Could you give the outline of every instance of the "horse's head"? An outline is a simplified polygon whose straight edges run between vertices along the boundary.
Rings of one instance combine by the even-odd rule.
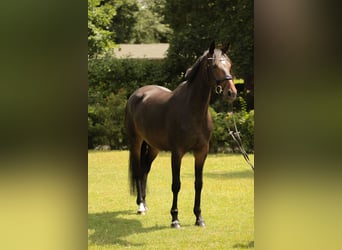
[[[234,84],[232,76],[230,72],[231,66],[231,61],[226,54],[227,49],[228,51],[229,43],[221,49],[215,49],[215,42],[213,41],[210,45],[209,50],[207,56],[207,65],[208,79],[211,84],[215,87],[216,93],[221,94],[222,92],[224,98],[231,102],[235,100],[237,95],[237,91]]]

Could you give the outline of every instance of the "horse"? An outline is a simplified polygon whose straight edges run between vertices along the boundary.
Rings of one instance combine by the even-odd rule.
[[[173,200],[171,210],[172,222],[170,227],[181,228],[178,216],[177,200],[181,185],[180,176],[181,160],[185,153],[193,152],[195,163],[195,199],[193,211],[196,217],[195,226],[205,227],[205,222],[201,214],[201,193],[203,180],[202,176],[203,168],[209,149],[209,143],[213,127],[211,116],[208,109],[213,87],[218,94],[222,94],[223,98],[231,102],[236,98],[237,93],[230,70],[231,66],[231,61],[226,53],[229,43],[220,49],[216,49],[214,40],[205,52],[197,60],[192,67],[188,69],[185,75],[185,81],[172,91],[164,87],[155,85],[149,85],[139,88],[128,98],[125,113],[125,125],[127,132],[129,144],[129,168],[131,193],[137,195],[138,214],[145,214],[147,210],[146,197],[146,187],[147,179],[152,163],[160,151],[171,151],[172,183]]]

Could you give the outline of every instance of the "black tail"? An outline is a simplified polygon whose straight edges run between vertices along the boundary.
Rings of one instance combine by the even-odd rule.
[[[137,192],[137,182],[138,176],[142,176],[142,174],[144,170],[144,166],[148,156],[149,150],[148,144],[144,141],[143,142],[141,147],[140,162],[140,166],[135,166],[138,164],[133,164],[133,161],[131,153],[130,152],[129,163],[129,173],[130,191],[131,195],[135,195]]]
[[[136,179],[135,170],[133,164],[132,155],[130,151],[129,160],[129,175],[130,191],[131,195],[137,194],[136,193]]]

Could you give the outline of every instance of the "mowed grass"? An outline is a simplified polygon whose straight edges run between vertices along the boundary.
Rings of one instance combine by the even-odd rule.
[[[191,154],[185,155],[182,161],[181,174],[181,189],[178,200],[179,219],[183,229],[170,229],[171,218],[170,211],[172,201],[170,153],[160,153],[153,163],[148,182],[147,202],[149,209],[145,216],[136,214],[137,207],[135,203],[136,197],[130,195],[128,179],[128,151],[117,151],[101,152],[89,151],[88,156],[88,249],[232,249],[254,249],[254,174],[241,155],[209,155],[204,166],[202,197],[202,215],[206,223],[206,228],[194,227],[195,217],[193,213],[194,191],[194,160]],[[251,160],[254,161],[254,156],[250,155]]]

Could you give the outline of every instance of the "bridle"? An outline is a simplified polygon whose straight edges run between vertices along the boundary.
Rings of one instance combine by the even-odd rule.
[[[209,60],[213,60],[216,58],[212,57],[208,57],[207,60],[207,69],[208,81],[209,79],[209,74],[210,76],[209,70],[211,73],[211,75],[213,79],[214,79],[216,84],[215,91],[217,94],[221,94],[223,91],[223,89],[221,85],[220,84],[227,80],[231,80],[233,79],[231,75],[226,74],[223,78],[219,79],[216,78],[213,72],[212,67],[209,62]],[[219,59],[222,60],[228,60],[226,59]],[[211,70],[208,69],[211,68]]]

